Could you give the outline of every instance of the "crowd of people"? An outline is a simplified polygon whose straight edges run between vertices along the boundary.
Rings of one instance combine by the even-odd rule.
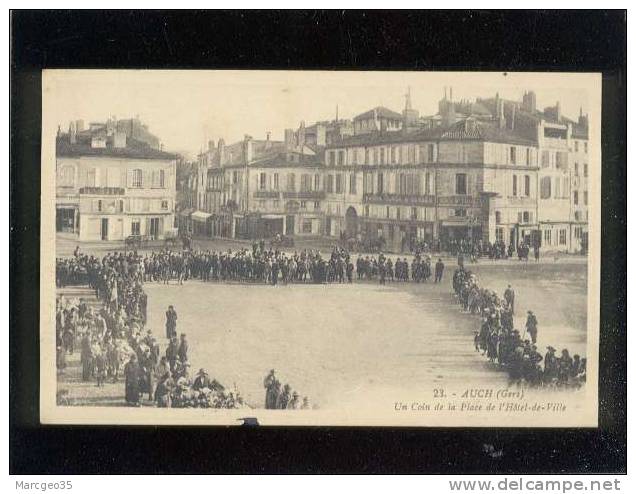
[[[479,330],[475,332],[474,341],[475,350],[508,371],[511,383],[519,385],[559,387],[579,387],[586,382],[586,359],[576,355],[570,356],[568,349],[562,349],[559,355],[553,346],[547,346],[544,355],[538,349],[538,321],[533,311],[528,311],[523,334],[514,327],[515,295],[513,288],[509,285],[501,298],[493,291],[481,286],[475,274],[461,266],[453,274],[453,290],[459,303],[464,311],[481,316],[481,325]]]
[[[265,409],[288,409],[293,410],[310,408],[309,400],[306,395],[301,399],[299,393],[291,388],[289,384],[282,385],[275,374],[275,370],[273,368],[264,379],[265,397]]]
[[[57,369],[63,374],[67,366],[67,357],[80,349],[81,379],[86,382],[94,381],[96,386],[101,387],[108,381],[115,383],[122,379],[125,383],[125,402],[132,406],[141,406],[143,394],[148,394],[148,401],[159,407],[185,408],[191,407],[238,408],[245,406],[239,392],[225,389],[218,381],[209,378],[205,369],[201,369],[194,379],[190,377],[187,338],[183,332],[177,340],[176,327],[176,311],[167,324],[169,342],[162,357],[159,343],[150,329],[145,329],[147,317],[147,297],[143,289],[145,258],[135,253],[108,253],[101,259],[81,254],[77,249],[72,259],[58,259],[56,267],[56,285],[62,287],[72,284],[86,284],[95,290],[99,308],[92,306],[84,299],[66,299],[58,296],[56,305]]]

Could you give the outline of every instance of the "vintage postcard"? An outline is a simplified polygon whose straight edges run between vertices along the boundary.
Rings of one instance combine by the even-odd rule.
[[[41,338],[41,422],[49,424],[130,424],[237,425],[252,417],[262,425],[557,427],[596,427],[598,413],[601,118],[601,79],[600,74],[451,72],[44,70],[42,83]]]

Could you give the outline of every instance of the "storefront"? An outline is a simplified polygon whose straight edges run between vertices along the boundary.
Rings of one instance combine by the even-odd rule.
[[[77,206],[58,206],[56,209],[56,231],[59,232],[78,233],[79,229],[79,212]]]
[[[191,214],[192,224],[192,234],[195,236],[203,236],[208,237],[212,236],[212,223],[211,221],[212,215],[208,213],[200,211],[196,211]]]
[[[193,213],[193,209],[187,208],[178,213],[177,218],[178,218],[178,222],[177,226],[180,233],[187,234],[192,234],[192,227],[191,214]]]

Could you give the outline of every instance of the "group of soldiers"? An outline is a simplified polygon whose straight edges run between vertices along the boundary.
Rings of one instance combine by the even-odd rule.
[[[476,276],[464,267],[459,267],[455,272],[453,278],[453,290],[464,311],[481,316],[481,325],[479,330],[475,332],[474,341],[475,350],[486,356],[492,363],[496,363],[508,371],[511,383],[519,385],[569,387],[579,387],[586,381],[586,359],[576,355],[571,357],[567,349],[563,349],[558,356],[554,347],[547,346],[544,356],[539,352],[537,344],[538,336],[538,320],[532,311],[528,311],[523,335],[519,330],[514,328],[515,292],[509,284],[501,299],[494,291],[481,287]]]
[[[265,409],[310,409],[309,398],[305,396],[301,399],[297,391],[293,390],[289,384],[282,385],[275,375],[275,371],[273,368],[264,379],[265,395]]]
[[[347,249],[335,246],[328,257],[324,257],[318,250],[307,249],[290,253],[265,248],[263,244],[255,243],[251,251],[244,249],[221,251],[163,250],[142,256],[135,253],[121,254],[114,253],[107,256],[109,262],[123,263],[138,282],[161,282],[168,285],[171,281],[181,284],[190,279],[198,279],[202,281],[233,281],[276,285],[280,283],[353,283],[357,273],[357,280],[377,280],[381,283],[388,281],[403,281],[426,282],[434,274],[436,283],[442,280],[444,265],[441,258],[432,266],[431,256],[417,253],[410,262],[405,258],[392,259],[382,254],[375,256],[357,256],[355,264]],[[88,265],[100,265],[99,260],[87,257]],[[118,298],[121,291],[115,286],[116,294],[113,298]],[[110,293],[112,289],[107,283],[104,288]],[[89,272],[88,277],[92,280],[96,277]],[[120,303],[128,298],[121,296]],[[97,280],[97,285],[105,285]]]

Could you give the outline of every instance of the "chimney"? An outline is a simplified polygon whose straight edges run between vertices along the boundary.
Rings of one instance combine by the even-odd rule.
[[[511,119],[510,126],[511,130],[514,130],[515,126],[516,110],[516,104],[514,104],[512,105],[511,114]]]
[[[77,141],[76,136],[76,126],[75,122],[70,122],[69,129],[69,135],[70,143],[75,145]]]
[[[245,162],[246,164],[250,163],[253,159],[253,144],[252,137],[248,135],[244,135],[244,156]]]
[[[298,132],[298,147],[302,150],[305,144],[305,122],[304,120],[300,122],[300,126]]]
[[[117,148],[125,148],[126,146],[126,133],[124,132],[115,132],[114,137],[114,147]]]
[[[498,106],[497,111],[498,109],[498,118],[499,128],[502,129],[506,127],[506,122],[504,114],[504,106],[503,101],[498,99],[498,96],[497,98]]]
[[[288,151],[294,148],[294,139],[295,141],[294,133],[293,129],[285,129],[284,136],[285,147]]]
[[[218,151],[219,159],[219,166],[223,166],[225,162],[225,145],[224,141],[221,137],[218,141],[217,147]]]

